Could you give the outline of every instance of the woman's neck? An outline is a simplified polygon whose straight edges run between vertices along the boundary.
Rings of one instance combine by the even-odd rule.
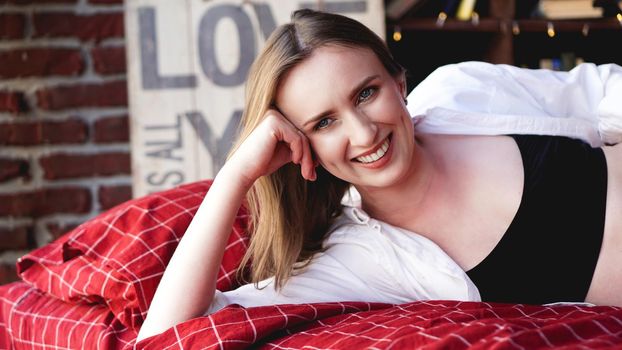
[[[416,225],[420,218],[425,218],[430,208],[430,202],[436,197],[437,189],[443,188],[437,184],[442,181],[443,167],[438,163],[436,158],[426,145],[425,141],[417,139],[410,170],[409,175],[393,186],[380,188],[357,188],[361,196],[363,209],[372,217],[395,226],[406,228],[411,228]]]

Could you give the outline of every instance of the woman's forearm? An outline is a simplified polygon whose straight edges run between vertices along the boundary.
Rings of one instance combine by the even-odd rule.
[[[236,181],[234,171],[226,169],[226,164],[215,179],[173,255],[158,286],[145,321],[140,330],[137,341],[159,333],[176,324],[201,315],[210,306],[215,291],[217,276],[222,257],[232,228],[233,222],[248,189],[241,179]]]
[[[228,160],[218,174],[169,263],[157,289],[145,321],[139,333],[138,340],[159,333],[176,324],[203,314],[211,304],[215,290],[217,275],[234,219],[247,192],[257,178],[271,173],[285,164],[292,162],[301,165],[301,172],[304,178],[312,180],[316,177],[311,149],[305,136],[277,111],[269,110],[262,121]]]

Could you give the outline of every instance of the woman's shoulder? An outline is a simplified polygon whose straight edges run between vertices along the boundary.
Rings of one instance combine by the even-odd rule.
[[[400,259],[399,256],[403,254],[408,255],[414,254],[419,257],[432,257],[441,252],[440,248],[432,241],[421,235],[403,228],[391,225],[383,221],[372,218],[360,208],[352,207],[345,207],[343,212],[331,229],[329,234],[324,242],[324,249],[340,249],[346,246],[356,247],[362,251],[367,251],[368,254],[382,260]]]
[[[512,142],[512,137],[508,135],[474,135],[452,134],[419,133],[415,136],[423,145],[427,145],[431,147],[449,147],[461,149],[465,147],[478,147],[498,144],[503,143]]]
[[[466,172],[475,175],[482,172],[486,173],[491,171],[496,172],[494,169],[501,169],[505,163],[514,169],[516,162],[520,163],[520,157],[519,150],[515,141],[510,136],[504,135],[457,135],[435,134],[421,134],[417,136],[421,145],[428,150],[433,157],[449,171],[458,174]]]

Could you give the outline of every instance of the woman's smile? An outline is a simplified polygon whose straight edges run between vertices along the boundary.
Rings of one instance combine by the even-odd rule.
[[[391,157],[393,148],[391,146],[391,133],[383,142],[372,150],[356,157],[352,160],[368,168],[379,168],[389,162]]]

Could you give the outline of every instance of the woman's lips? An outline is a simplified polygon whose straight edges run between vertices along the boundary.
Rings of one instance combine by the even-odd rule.
[[[392,149],[391,144],[392,137],[391,133],[377,148],[353,159],[354,161],[363,166],[370,168],[377,168],[382,166],[388,162],[392,153]]]

